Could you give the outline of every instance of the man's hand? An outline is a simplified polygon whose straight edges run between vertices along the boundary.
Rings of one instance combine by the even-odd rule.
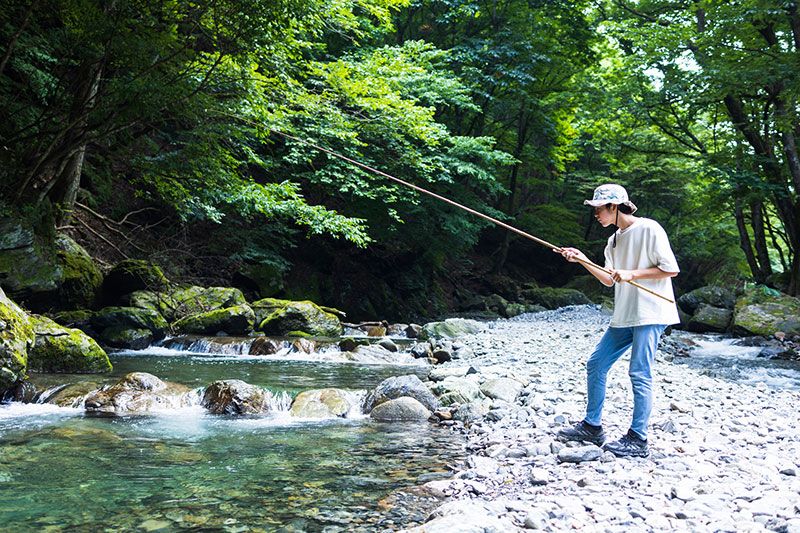
[[[612,276],[611,274],[612,279],[616,282],[624,282],[633,281],[634,277],[635,271],[631,270],[612,270]]]
[[[585,254],[576,248],[566,247],[559,248],[553,249],[554,252],[562,255],[566,260],[570,262],[589,261]]]

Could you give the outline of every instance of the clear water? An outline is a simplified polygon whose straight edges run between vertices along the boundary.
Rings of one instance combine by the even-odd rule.
[[[194,530],[221,531],[370,531],[395,528],[405,520],[379,506],[381,500],[398,489],[449,476],[449,466],[464,458],[462,438],[449,430],[426,424],[380,424],[364,418],[296,422],[286,412],[263,417],[229,417],[209,415],[200,406],[150,415],[103,417],[87,415],[83,411],[46,405],[12,403],[0,406],[0,529],[5,531]],[[297,391],[325,387],[367,390],[388,376],[424,372],[425,368],[261,360],[249,358],[148,355],[114,355],[115,377],[131,371],[147,371],[163,379],[200,387],[218,379],[239,379],[275,390]],[[37,376],[39,384],[92,379],[97,376]],[[385,522],[388,515],[396,522]]]
[[[763,348],[759,347],[737,346],[734,339],[711,335],[695,335],[683,333],[697,345],[690,351],[690,357],[674,359],[674,363],[686,365],[698,369],[705,374],[727,380],[753,385],[763,383],[772,388],[800,391],[800,362],[757,357]]]

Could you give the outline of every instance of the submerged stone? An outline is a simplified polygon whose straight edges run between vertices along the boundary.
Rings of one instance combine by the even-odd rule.
[[[35,341],[28,353],[28,367],[29,371],[63,373],[97,373],[111,371],[112,366],[105,351],[98,345],[96,341],[78,329],[71,329],[63,327],[46,317],[34,315],[31,318],[35,335]]]

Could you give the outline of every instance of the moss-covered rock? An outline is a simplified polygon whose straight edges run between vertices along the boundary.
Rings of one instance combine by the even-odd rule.
[[[65,235],[59,235],[56,239],[56,251],[59,265],[62,272],[62,278],[60,282],[59,295],[61,303],[63,309],[76,309],[94,306],[103,278],[101,272],[89,254],[73,240]]]
[[[682,295],[678,298],[678,305],[686,314],[693,315],[703,304],[717,308],[733,310],[736,300],[734,291],[723,287],[715,286],[704,286]]]
[[[31,303],[38,304],[55,297],[58,290],[58,282],[63,274],[58,264],[52,238],[36,238],[32,226],[14,218],[1,218],[0,223],[0,277],[3,281],[3,287],[11,298],[24,303],[30,307]],[[38,308],[37,304],[32,307]]]
[[[343,327],[339,319],[335,314],[327,312],[311,301],[295,301],[271,299],[262,299],[252,304],[256,315],[256,320],[263,317],[259,323],[259,329],[269,335],[286,335],[290,332],[303,332],[312,336],[335,337],[342,335]]]
[[[142,260],[129,259],[121,262],[114,266],[108,273],[102,283],[102,291],[104,302],[114,304],[122,301],[122,297],[138,290],[159,290],[164,288],[168,285],[168,281],[159,267],[149,262]]]
[[[293,401],[290,412],[293,416],[305,418],[321,418],[344,417],[349,412],[352,407],[351,398],[347,392],[339,389],[329,388],[327,389],[321,389],[305,391],[299,394]]]
[[[481,323],[474,320],[455,318],[451,318],[440,322],[432,322],[424,325],[419,334],[418,338],[422,340],[435,339],[451,339],[466,335],[478,333],[485,328]]]
[[[540,305],[548,309],[556,309],[562,307],[574,305],[583,305],[592,303],[583,293],[575,289],[546,287],[546,288],[528,289],[522,290],[522,296],[530,303],[536,305]]]
[[[563,288],[577,290],[583,294],[594,303],[600,304],[607,299],[613,299],[614,295],[614,288],[605,286],[601,283],[593,275],[574,276]]]
[[[0,289],[0,392],[8,388],[18,381],[24,378],[27,365],[28,350],[33,345],[35,338],[33,327],[29,316]]]
[[[781,331],[789,335],[800,335],[800,299],[786,295],[765,286],[757,286],[746,291],[736,302],[734,313],[734,333],[742,335],[759,335],[772,336],[776,331]]]
[[[46,317],[33,315],[31,319],[35,335],[34,345],[28,350],[28,371],[59,373],[98,373],[111,371],[112,367],[106,353],[94,340],[79,329],[72,329],[63,327]]]
[[[91,319],[91,326],[97,333],[98,340],[107,346],[118,348],[140,349],[145,347],[153,341],[164,337],[169,327],[164,318],[155,310],[132,307],[106,307],[94,313]]]
[[[248,333],[252,331],[255,317],[253,310],[247,304],[235,306],[197,314],[182,318],[173,324],[174,329],[179,332],[187,334],[215,334],[221,331],[231,335],[239,335]]]
[[[239,289],[224,287],[211,287],[189,286],[166,291],[135,291],[128,296],[128,305],[153,310],[160,313],[170,323],[190,316],[240,305],[247,304],[244,296]]]
[[[260,298],[272,297],[284,289],[284,277],[285,273],[284,269],[279,266],[268,264],[255,264],[253,265],[245,265],[240,272],[237,273],[234,284],[238,286],[247,287],[250,294],[255,293]]]
[[[719,333],[726,332],[730,325],[733,313],[730,309],[719,308],[710,305],[702,304],[688,321],[687,328],[689,331],[700,332],[715,332]]]

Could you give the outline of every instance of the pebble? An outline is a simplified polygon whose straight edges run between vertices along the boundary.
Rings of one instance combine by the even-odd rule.
[[[800,533],[800,481],[797,460],[800,455],[800,422],[796,415],[800,392],[720,380],[711,370],[667,362],[672,354],[664,347],[676,338],[692,340],[701,336],[679,332],[659,349],[654,369],[656,390],[650,433],[650,459],[617,458],[595,446],[555,441],[557,430],[582,416],[585,405],[585,361],[608,326],[609,316],[592,306],[579,306],[492,322],[484,332],[458,339],[466,349],[460,360],[436,366],[431,379],[466,375],[466,368],[473,369],[470,376],[481,385],[491,380],[512,379],[524,385],[513,401],[488,403],[493,408],[480,414],[482,421],[457,427],[465,434],[470,456],[448,485],[438,480],[433,483],[470,513],[470,524],[503,522],[530,530],[568,530],[621,532],[645,530],[733,531],[770,530]],[[632,407],[627,365],[620,361],[609,373],[603,424],[611,440],[628,430]],[[464,519],[447,523],[449,527],[465,527]],[[442,520],[435,512],[425,526]],[[502,511],[491,504],[503,501]],[[511,526],[497,531],[518,530]]]

